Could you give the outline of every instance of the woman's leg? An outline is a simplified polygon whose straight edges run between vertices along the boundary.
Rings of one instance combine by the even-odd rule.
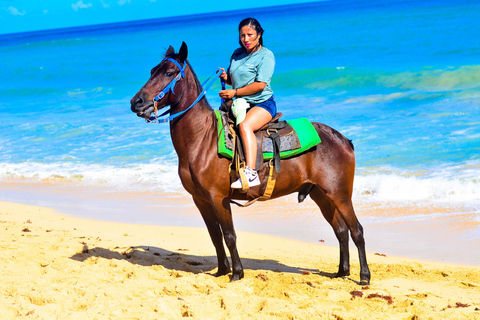
[[[254,132],[261,128],[264,125],[269,122],[272,118],[271,114],[263,108],[259,107],[254,107],[248,111],[245,118],[239,125],[240,135],[242,139],[243,144],[246,155],[246,165],[251,168],[255,170],[256,161],[257,143],[256,138]]]

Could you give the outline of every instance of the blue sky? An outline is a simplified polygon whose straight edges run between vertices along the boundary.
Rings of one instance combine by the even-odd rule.
[[[210,1],[192,0],[90,0],[0,0],[0,34],[33,31],[78,26],[136,20],[214,12],[244,9],[289,4],[309,2],[314,2],[307,0],[300,1],[282,0],[247,1],[217,0]]]

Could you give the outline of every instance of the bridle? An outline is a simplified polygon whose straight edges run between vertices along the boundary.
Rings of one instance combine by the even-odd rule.
[[[146,119],[146,123],[166,123],[181,115],[189,110],[199,102],[205,95],[208,89],[212,86],[215,79],[220,76],[223,71],[220,68],[215,72],[206,80],[201,84],[202,88],[210,80],[206,87],[193,103],[186,109],[178,113],[171,115],[168,117],[161,119],[160,118],[170,113],[171,109],[169,109],[157,117],[157,103],[170,91],[175,95],[174,88],[176,83],[185,77],[185,69],[187,64],[186,60],[183,67],[175,60],[171,58],[165,58],[161,61],[169,61],[175,64],[180,70],[176,77],[157,95],[153,98],[154,108],[154,115],[148,119]],[[224,87],[223,81],[221,86]]]
[[[154,102],[155,103],[162,99],[168,91],[172,91],[173,94],[175,94],[174,91],[175,84],[183,78],[185,77],[185,75],[184,71],[186,66],[186,62],[184,62],[184,66],[183,67],[175,60],[171,58],[166,58],[161,61],[169,61],[173,63],[178,67],[180,71],[176,77],[156,96],[155,96],[153,100]]]

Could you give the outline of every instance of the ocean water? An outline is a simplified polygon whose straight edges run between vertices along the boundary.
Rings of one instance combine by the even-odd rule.
[[[480,215],[480,51],[478,15],[480,5],[478,1],[439,0],[435,1],[353,1],[333,0],[316,3],[87,27],[44,31],[0,36],[0,117],[0,181],[36,184],[55,182],[84,187],[102,185],[106,191],[165,192],[183,192],[177,173],[177,158],[170,140],[168,125],[147,124],[130,111],[129,101],[149,77],[150,69],[160,62],[169,44],[179,50],[182,40],[188,44],[190,62],[202,81],[219,67],[227,67],[231,52],[238,46],[237,27],[239,21],[248,16],[256,17],[265,29],[264,43],[276,55],[276,67],[272,85],[279,109],[286,118],[303,117],[330,125],[354,141],[357,160],[354,195],[356,201],[392,202],[466,205]],[[210,104],[218,109],[220,84],[216,84],[207,94]]]

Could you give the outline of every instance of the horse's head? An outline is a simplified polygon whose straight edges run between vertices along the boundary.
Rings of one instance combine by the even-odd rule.
[[[186,61],[188,53],[187,45],[183,42],[178,54],[175,53],[174,49],[171,45],[166,53],[165,58],[155,67],[151,71],[151,75],[148,81],[130,101],[131,105],[131,110],[139,116],[148,119],[155,108],[155,99],[156,101],[156,106],[159,110],[167,106],[175,104],[178,98],[177,92],[180,88],[174,85],[183,78],[187,62]]]

